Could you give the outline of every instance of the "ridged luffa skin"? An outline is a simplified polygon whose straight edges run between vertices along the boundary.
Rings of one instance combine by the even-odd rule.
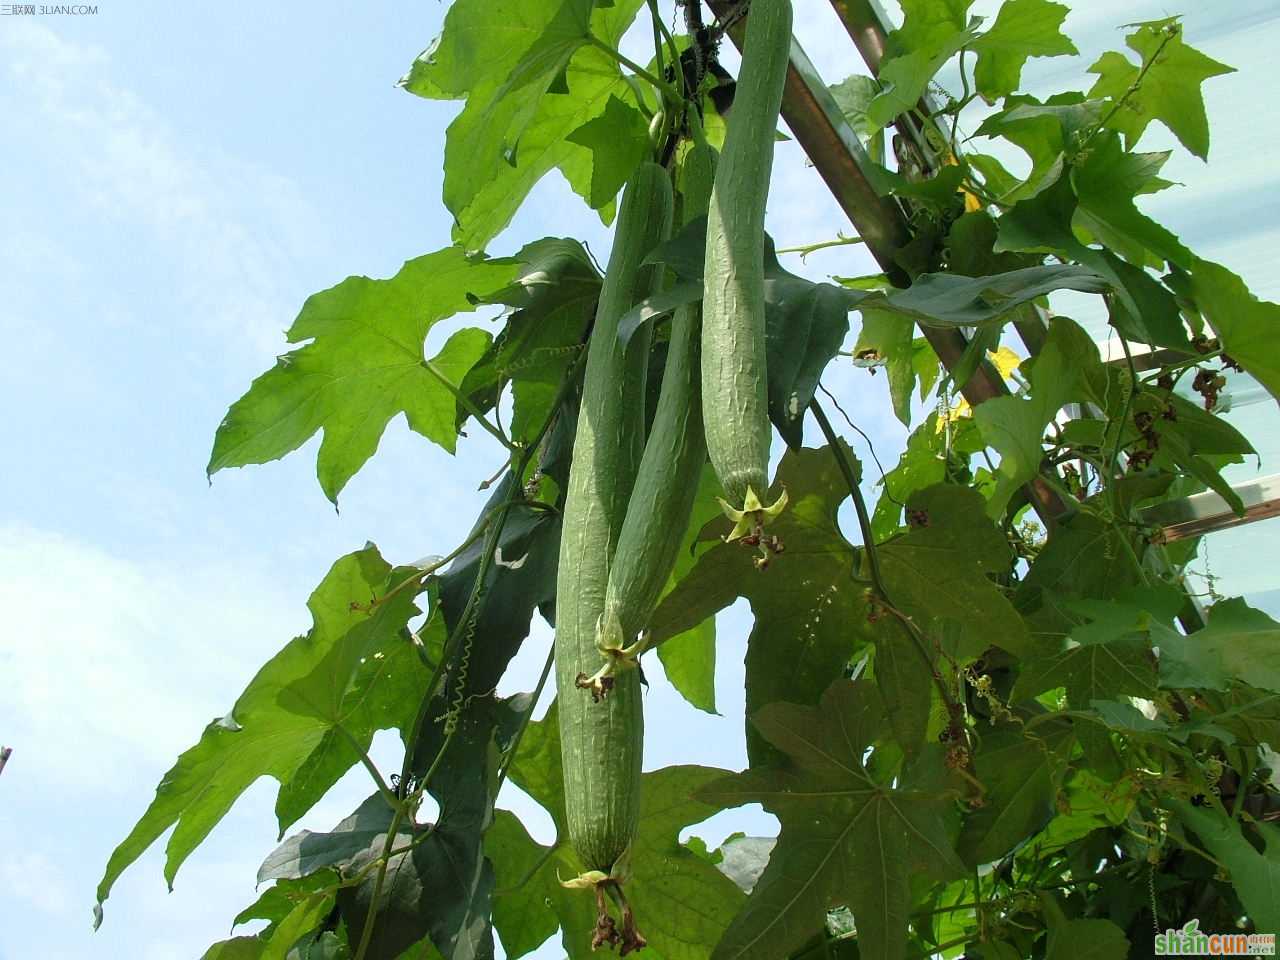
[[[743,509],[749,486],[760,499],[766,495],[771,431],[768,419],[765,356],[766,336],[762,264],[764,216],[772,166],[774,141],[787,70],[792,29],[791,0],[752,0],[747,22],[742,64],[708,212],[702,326],[702,386],[705,432],[709,455],[730,505]]]
[[[602,658],[596,647],[596,625],[603,610],[609,570],[643,452],[645,433],[645,384],[651,335],[647,330],[637,331],[624,352],[618,341],[618,320],[636,303],[653,292],[660,277],[659,268],[641,267],[641,260],[670,233],[673,214],[672,189],[667,171],[651,162],[640,167],[625,190],[587,356],[583,391],[564,515],[558,573],[555,654],[567,819],[571,841],[587,869],[609,871],[630,842],[638,822],[643,733],[643,715],[638,673],[633,670],[620,675],[607,699],[595,703],[588,691],[575,687],[578,675],[596,670]]]
[[[671,572],[690,516],[706,454],[700,399],[700,306],[695,303],[679,308],[674,314],[657,408],[610,571],[603,628],[616,624],[619,642],[628,646],[646,625]],[[681,220],[684,224],[706,214],[715,170],[716,151],[706,143],[692,147],[681,164]]]

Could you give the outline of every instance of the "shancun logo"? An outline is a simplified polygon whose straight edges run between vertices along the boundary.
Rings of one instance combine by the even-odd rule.
[[[1275,934],[1207,934],[1199,931],[1199,919],[1192,919],[1179,930],[1169,929],[1154,936],[1154,953],[1158,956],[1258,956],[1275,954]]]

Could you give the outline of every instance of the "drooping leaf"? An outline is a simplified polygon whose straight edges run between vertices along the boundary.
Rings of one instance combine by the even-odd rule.
[[[1168,804],[1183,823],[1192,830],[1210,852],[1229,869],[1233,886],[1258,931],[1280,930],[1280,829],[1271,823],[1258,822],[1253,825],[1263,841],[1261,853],[1242,833],[1236,821],[1223,813],[1218,807],[1196,807],[1183,799],[1173,799]]]
[[[979,55],[974,70],[974,80],[979,93],[989,102],[1014,93],[1020,85],[1022,68],[1030,57],[1050,57],[1077,54],[1076,46],[1061,31],[1061,25],[1069,11],[1066,6],[1049,0],[1007,0],[1002,5],[992,26],[976,39],[970,47]]]
[[[1086,246],[1075,234],[1072,225],[1080,202],[1070,182],[1069,167],[1057,179],[1031,198],[1021,200],[1000,218],[996,251],[1055,252],[1088,267],[1108,280],[1115,291],[1116,302],[1111,313],[1111,321],[1120,334],[1131,340],[1182,349],[1189,348],[1189,341],[1172,293],[1146,273],[1108,251]]]
[[[392,960],[428,935],[446,960],[484,960],[495,956],[490,921],[493,868],[483,854],[483,836],[492,821],[497,758],[509,745],[529,702],[528,694],[500,700],[490,695],[473,697],[464,705],[452,738],[435,718],[444,716],[445,702],[430,711],[411,766],[416,778],[433,771],[426,790],[439,802],[440,816],[434,825],[415,825],[412,832],[426,834],[411,850],[391,857],[378,901],[379,908],[367,956],[373,960]],[[377,879],[371,870],[359,886],[342,888],[337,902],[352,938],[361,939]],[[344,865],[349,871],[360,871],[384,852],[386,834],[377,837]]]
[[[1150,185],[1169,156],[1169,152],[1138,154],[1124,152],[1117,134],[1107,133],[1099,136],[1083,162],[1073,167],[1071,173],[1072,184],[1079,201],[1073,223],[1134,264],[1141,266],[1151,261],[1151,254],[1156,255],[1156,266],[1165,261],[1190,270],[1192,255],[1175,235],[1140,211],[1133,200]]]
[[[719,543],[699,555],[686,576],[664,597],[650,621],[651,636],[655,643],[693,628],[742,596],[750,602],[755,620],[746,648],[746,701],[748,714],[778,700],[812,704],[841,672],[859,645],[868,641],[866,597],[849,580],[855,553],[838,529],[836,514],[849,489],[829,448],[788,451],[779,466],[774,489],[785,486],[790,497],[787,508],[768,528],[783,540],[786,549],[763,573],[753,566],[754,550],[739,543]],[[747,729],[748,753],[754,758],[773,755],[770,747],[751,726]],[[717,536],[729,529],[722,516],[704,531],[704,537]]]
[[[868,765],[865,756],[883,730],[882,706],[873,684],[836,680],[815,707],[775,702],[758,713],[754,722],[790,763],[786,770],[755,768],[704,786],[699,796],[726,806],[758,801],[781,819],[781,832],[766,869],[713,955],[718,960],[763,956],[787,956],[811,935],[823,929],[829,908],[847,904],[857,921],[859,954],[868,960],[896,960],[905,954],[911,877],[919,872],[941,880],[964,874],[946,833],[946,812],[954,801],[937,748],[927,752],[894,782]]]
[[[770,418],[790,447],[799,448],[803,418],[823,370],[840,348],[848,331],[848,313],[856,308],[864,311],[864,327],[877,342],[910,343],[911,324],[947,327],[982,325],[1001,322],[1028,302],[1059,288],[1101,293],[1108,285],[1095,271],[1073,266],[1043,266],[980,277],[962,277],[946,274],[923,274],[905,291],[863,291],[816,283],[786,272],[778,261],[770,238],[766,237],[764,262]],[[696,282],[680,285],[637,306],[619,324],[632,330],[642,321],[700,298],[707,221],[700,217],[647,257],[649,262],[663,262],[683,280]],[[900,408],[911,388],[903,378],[894,394]],[[903,364],[914,360],[902,352]],[[899,370],[904,379],[911,367]]]
[[[1137,29],[1126,37],[1126,44],[1141,56],[1141,67],[1119,52],[1108,51],[1088,69],[1099,76],[1089,94],[1090,98],[1109,97],[1120,106],[1107,112],[1106,125],[1123,133],[1130,148],[1138,141],[1151,121],[1160,120],[1192,154],[1205,160],[1209,147],[1209,130],[1200,86],[1212,77],[1234,72],[1232,68],[1213,60],[1184,42],[1179,17],[1136,24]]]
[[[348,862],[380,836],[384,837],[391,827],[393,812],[387,801],[381,794],[375,793],[327,833],[317,833],[305,830],[289,838],[267,857],[259,869],[257,879],[259,883],[277,879],[299,879],[321,869]],[[402,828],[407,835],[407,828]]]
[[[1264,613],[1247,605],[1243,599],[1235,598],[1219,602],[1212,607],[1205,628],[1188,635],[1174,633],[1160,639],[1160,685],[1167,687],[1225,690],[1233,682],[1242,682],[1263,690],[1280,693],[1280,624]]]
[[[655,955],[668,960],[705,960],[744,897],[733,884],[713,864],[678,842],[681,830],[714,814],[718,808],[693,796],[705,784],[725,775],[724,770],[682,765],[645,774],[641,781],[642,801],[637,835],[631,849],[631,877],[626,889],[640,928]],[[486,851],[494,863],[500,895],[494,900],[494,923],[508,956],[516,959],[533,950],[560,926],[564,950],[572,960],[591,956],[590,939],[595,913],[593,899],[588,891],[565,889],[559,881],[577,876],[583,868],[569,845],[564,815],[557,717],[553,706],[541,722],[530,723],[511,769],[511,778],[551,814],[558,836],[551,849],[535,842],[515,817],[501,810],[486,840]]]
[[[524,246],[513,258],[523,264],[513,284],[478,298],[478,303],[506,305],[514,310],[483,357],[473,366],[460,385],[461,391],[482,414],[492,410],[504,385],[511,383],[514,400],[510,432],[514,440],[529,441],[543,424],[568,369],[578,355],[594,315],[602,279],[585,248],[574,239],[546,238]],[[460,429],[471,413],[459,402],[456,422]]]
[[[533,615],[539,609],[550,619],[555,597],[560,535],[560,514],[518,503],[510,508],[498,545],[501,562],[489,562],[484,589],[484,601],[477,616],[468,672],[466,695],[494,689],[509,663],[529,633]],[[459,555],[440,579],[440,606],[447,631],[451,634],[458,628],[473,588],[485,545],[483,536]],[[511,484],[517,482],[509,473],[497,486],[486,507],[486,514],[509,498]]]
[[[426,672],[407,634],[406,625],[418,612],[412,591],[404,590],[367,610],[352,607],[386,594],[412,571],[392,569],[372,546],[338,560],[308,601],[315,625],[307,635],[292,640],[257,673],[228,715],[209,724],[197,744],[184,753],[158,786],[155,799],[126,839],[113,852],[98,890],[99,911],[118,875],[169,827],[175,826],[167,847],[165,875],[170,885],[183,860],[201,843],[239,796],[261,776],[271,776],[282,784],[277,806],[282,831],[317,800],[360,758],[348,738],[366,752],[376,729],[407,728],[416,710],[417,692],[426,686]]]
[[[510,283],[518,268],[513,261],[470,257],[455,246],[407,262],[395,276],[385,281],[356,276],[310,297],[287,334],[289,343],[311,342],[281,357],[230,409],[218,428],[207,472],[275,460],[299,447],[320,430],[324,434],[317,460],[317,477],[327,497],[335,503],[342,488],[376,450],[385,427],[394,416],[404,413],[412,429],[453,453],[456,441],[454,395],[442,381],[458,385],[489,345],[489,334],[472,327],[456,332],[430,362],[423,357],[426,333],[440,320],[474,308],[466,295],[493,290]]]
[[[1072,290],[1091,293],[1103,293],[1109,289],[1109,281],[1091,269],[1070,264],[1039,266],[1014,270],[994,276],[966,277],[948,273],[927,274],[918,278],[909,288],[886,295],[889,307],[898,314],[927,326],[942,327],[969,327],[1001,322],[1023,305],[1056,290]]]
[[[1275,398],[1280,399],[1280,353],[1275,347],[1277,333],[1280,329],[1280,305],[1258,299],[1251,294],[1241,279],[1226,268],[1208,261],[1197,259],[1193,265],[1192,282],[1197,304],[1221,341],[1224,350],[1263,385]]]

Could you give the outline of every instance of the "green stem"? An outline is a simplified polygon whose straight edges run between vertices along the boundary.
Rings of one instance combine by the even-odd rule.
[[[1167,45],[1173,38],[1174,34],[1166,32],[1164,37],[1149,60],[1144,60],[1142,67],[1131,85],[1106,115],[1102,119],[1084,142],[1079,152],[1086,150],[1100,131],[1105,128],[1107,124],[1112,118],[1125,104],[1132,95],[1138,91],[1147,73],[1154,64]]]
[[[924,661],[948,711],[949,717],[957,717],[960,708],[946,686],[930,655],[922,633],[909,616],[892,605],[884,582],[866,504],[854,471],[845,451],[824,412],[815,397],[810,403],[810,408],[831,449],[852,496],[860,527],[872,585],[878,604],[898,621],[912,640],[919,654]],[[981,785],[973,782],[981,789]]]
[[[405,815],[405,805],[401,804],[394,813],[384,845],[361,938],[355,956],[355,960],[364,960],[371,941],[379,906],[379,901],[385,880],[391,852],[398,829]]]
[[[660,79],[593,34],[588,34],[587,39],[588,44],[599,49],[620,64],[651,84],[658,90],[672,103],[678,103],[683,99],[679,91],[664,81]]]
[[[423,360],[423,366],[442,385],[451,393],[463,408],[479,425],[493,436],[509,451],[514,453],[517,449],[512,442],[500,428],[491,423],[467,396],[429,360]]]
[[[367,752],[345,726],[338,722],[335,727],[345,738],[355,752],[377,786],[379,792],[393,810],[401,810],[403,803],[385,781],[377,767],[372,761]]]
[[[866,243],[862,237],[854,237],[838,236],[836,239],[818,242],[813,244],[777,249],[776,254],[786,254],[795,253],[801,255],[802,259],[812,253],[823,249],[842,246],[856,245]]]

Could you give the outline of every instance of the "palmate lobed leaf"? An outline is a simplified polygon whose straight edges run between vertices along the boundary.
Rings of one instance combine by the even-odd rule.
[[[1007,0],[1001,6],[991,27],[973,42],[972,49],[978,54],[973,76],[978,91],[989,103],[1014,93],[1020,85],[1022,69],[1029,58],[1072,55],[1079,53],[1071,40],[1061,32],[1061,25],[1070,11],[1067,6],[1049,0]]]
[[[664,597],[650,620],[651,642],[659,643],[699,626],[742,596],[751,604],[754,621],[746,647],[746,703],[748,715],[772,702],[814,703],[860,647],[870,641],[866,597],[849,579],[854,561],[854,550],[840,532],[835,516],[849,489],[829,449],[802,448],[785,453],[775,479],[775,489],[786,486],[790,503],[768,529],[782,539],[787,549],[763,574],[753,566],[753,551],[737,543],[718,543],[700,553],[686,573]],[[752,725],[747,727],[747,746],[754,763],[776,754]],[[715,538],[729,529],[722,516],[703,529],[703,538]]]
[[[1280,624],[1264,613],[1251,607],[1241,597],[1221,601],[1210,609],[1206,626],[1190,635],[1183,635],[1172,631],[1160,640],[1161,657],[1159,667],[1161,685],[1167,687],[1225,690],[1234,682],[1242,682],[1261,690],[1280,693]]]
[[[324,434],[317,460],[317,477],[327,497],[335,503],[341,490],[375,451],[388,421],[402,412],[412,429],[452,453],[456,444],[455,398],[442,379],[456,386],[490,345],[485,331],[469,328],[456,332],[429,365],[422,354],[427,333],[440,320],[475,308],[467,294],[484,293],[506,285],[517,275],[517,261],[471,257],[453,246],[407,262],[395,276],[384,281],[352,276],[331,289],[310,296],[286,336],[291,343],[311,342],[279,358],[275,366],[255,380],[247,393],[232,405],[216,432],[207,474],[229,467],[269,462],[298,448],[320,430]]]
[[[614,47],[633,20],[643,0],[617,0],[607,5],[584,0],[462,0],[451,7],[442,36],[417,60],[401,84],[411,92],[428,98],[467,99],[464,109],[449,127],[446,139],[444,201],[455,217],[454,238],[469,249],[480,249],[506,226],[532,187],[549,171],[558,167],[576,192],[590,201],[599,201],[607,215],[612,206],[606,183],[635,151],[629,138],[595,144],[594,150],[569,141],[569,136],[606,113],[611,97],[627,99],[631,92],[615,60],[599,49],[586,45],[588,32]],[[596,164],[612,175],[595,177]]]
[[[347,738],[366,751],[376,730],[407,727],[417,706],[415,692],[426,686],[426,672],[407,635],[407,622],[419,612],[411,591],[403,591],[369,611],[352,609],[352,602],[364,604],[411,571],[394,571],[372,546],[339,559],[308,601],[316,626],[306,635],[292,640],[257,673],[228,715],[209,724],[199,742],[183,754],[157,787],[156,797],[125,840],[114,850],[98,888],[97,917],[116,879],[170,826],[175,828],[168,842],[165,875],[170,886],[181,864],[219,822],[239,796],[261,776],[272,776],[282,785],[276,805],[282,831],[315,802],[360,758]]]
[[[1140,55],[1145,72],[1118,51],[1107,52],[1088,69],[1099,76],[1089,94],[1090,98],[1109,97],[1120,106],[1108,113],[1106,124],[1124,134],[1128,147],[1133,146],[1153,120],[1160,120],[1192,154],[1205,160],[1209,146],[1209,132],[1201,86],[1207,79],[1233,72],[1233,68],[1215,61],[1184,42],[1178,17],[1136,24],[1137,29],[1126,37],[1126,44]]]
[[[413,849],[391,857],[378,901],[378,915],[370,940],[368,960],[394,960],[427,936],[448,960],[493,960],[494,948],[490,919],[494,870],[483,854],[484,834],[492,823],[498,759],[510,746],[521,721],[533,704],[529,693],[500,700],[490,694],[470,697],[459,716],[456,730],[450,736],[441,720],[451,700],[442,696],[431,708],[413,756],[412,773],[420,779],[431,769],[427,790],[438,802],[440,813],[435,825],[416,824]],[[370,873],[358,887],[343,887],[336,900],[351,938],[362,939],[377,879]],[[345,864],[348,871],[360,871],[383,853],[386,836],[378,836]]]
[[[897,960],[905,954],[913,874],[946,879],[965,873],[947,835],[947,813],[959,793],[949,785],[939,750],[933,747],[891,784],[870,769],[864,757],[884,732],[883,706],[875,687],[866,681],[837,680],[825,691],[817,708],[776,702],[760,711],[753,720],[789,764],[783,769],[757,767],[707,785],[698,796],[726,807],[758,801],[781,819],[781,833],[764,872],[713,955],[718,960],[787,955],[824,928],[828,909],[847,904],[858,923],[858,954],[868,960]]]

